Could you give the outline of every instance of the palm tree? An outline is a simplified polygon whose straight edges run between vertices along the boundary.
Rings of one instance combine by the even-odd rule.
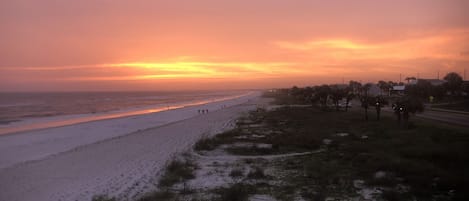
[[[364,85],[363,85],[361,89],[362,92],[361,95],[360,99],[362,107],[365,109],[365,120],[368,120],[368,109],[369,103],[370,101],[368,96],[368,92],[371,87],[371,85],[372,84],[368,83]]]
[[[389,93],[391,86],[388,82],[387,82],[380,80],[377,84],[378,86],[381,90],[382,91],[386,92],[386,94],[390,94]]]
[[[405,79],[407,82],[408,84],[410,81],[411,80],[416,80],[416,78],[414,77],[406,77]]]

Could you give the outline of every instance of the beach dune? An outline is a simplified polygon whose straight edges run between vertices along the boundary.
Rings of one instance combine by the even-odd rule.
[[[92,195],[103,194],[117,197],[121,200],[131,200],[138,196],[155,188],[155,180],[167,161],[176,154],[189,149],[193,144],[205,134],[215,134],[234,127],[235,119],[243,113],[256,108],[261,93],[255,92],[238,98],[161,112],[78,124],[61,127],[0,136],[0,200],[18,201],[83,200],[91,200]],[[198,113],[202,109],[208,109],[209,113],[203,114]]]

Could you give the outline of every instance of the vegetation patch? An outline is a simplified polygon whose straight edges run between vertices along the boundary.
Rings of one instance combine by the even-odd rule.
[[[275,153],[275,150],[271,149],[273,148],[260,147],[253,145],[254,146],[246,147],[229,147],[225,149],[227,152],[235,155],[267,155]]]
[[[195,170],[197,166],[196,165],[193,161],[187,159],[183,160],[179,159],[175,159],[168,164],[166,168],[165,174],[163,175],[159,181],[159,186],[162,187],[169,187],[177,183],[185,181],[191,179],[195,178],[194,171]]]
[[[155,191],[150,193],[149,193],[145,195],[145,196],[138,200],[139,201],[176,201],[177,199],[176,195],[173,193],[169,191]]]
[[[109,197],[105,195],[97,195],[92,197],[92,201],[116,201],[116,199],[112,197]]]
[[[232,177],[237,178],[242,177],[244,176],[243,171],[242,169],[233,169],[230,173],[229,175]]]
[[[262,179],[266,178],[266,174],[265,176],[264,171],[261,167],[255,167],[248,173],[247,177],[250,179]]]
[[[295,176],[289,181],[296,186],[309,186],[324,195],[345,194],[349,193],[353,194],[353,187],[350,181],[359,178],[365,179],[367,186],[379,186],[394,189],[399,184],[410,186],[410,194],[414,197],[422,199],[429,199],[442,194],[454,193],[454,200],[468,196],[465,190],[469,187],[468,183],[469,177],[465,173],[469,167],[467,154],[460,153],[469,153],[469,137],[466,131],[426,122],[417,122],[414,129],[403,129],[395,125],[397,121],[390,116],[384,116],[380,121],[366,122],[356,116],[360,116],[359,112],[354,111],[345,113],[327,112],[320,116],[325,120],[320,123],[307,126],[296,124],[297,129],[301,131],[301,127],[313,130],[322,130],[334,134],[336,129],[352,134],[346,137],[329,136],[333,143],[325,146],[327,151],[305,159],[303,168],[291,159],[287,159],[284,164],[284,170],[297,170],[298,172],[292,171]],[[402,193],[391,191],[382,195],[388,199],[409,197],[409,193]],[[302,110],[295,110],[297,117],[302,115],[297,113],[314,113],[314,111]],[[386,176],[377,178],[375,174],[380,171],[387,172]],[[350,189],[345,192],[338,192],[337,189]],[[335,129],[322,128],[323,126],[329,126]],[[326,138],[327,134],[318,134]],[[283,119],[290,119],[287,115]],[[364,134],[367,138],[361,138]]]
[[[242,141],[240,142],[246,141],[242,139],[238,139],[235,137],[242,135],[242,132],[238,129],[234,129],[229,131],[222,133],[210,138],[210,137],[205,136],[196,142],[194,146],[194,150],[199,151],[209,151],[213,150],[219,146],[223,144],[230,144],[232,143]]]
[[[194,146],[194,150],[201,151],[209,151],[213,150],[219,145],[217,140],[215,138],[211,138],[204,136],[204,137],[197,141]]]
[[[215,190],[215,193],[219,195],[218,200],[221,201],[247,201],[249,197],[249,195],[254,194],[256,191],[254,186],[241,183],[237,183],[225,188],[220,188]]]

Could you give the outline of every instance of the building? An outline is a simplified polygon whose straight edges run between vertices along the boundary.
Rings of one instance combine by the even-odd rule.
[[[393,86],[390,92],[391,95],[404,95],[406,86],[404,85],[396,85],[398,86]]]
[[[418,83],[420,81],[425,81],[429,82],[432,86],[438,86],[442,85],[447,82],[446,80],[434,79],[422,79],[418,78],[420,79],[411,80],[409,81],[409,85],[414,85]]]

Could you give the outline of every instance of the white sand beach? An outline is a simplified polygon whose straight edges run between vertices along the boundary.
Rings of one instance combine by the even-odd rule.
[[[214,134],[232,128],[235,119],[240,115],[257,107],[260,93],[256,92],[248,95],[234,99],[154,113],[82,123],[66,126],[0,136],[0,200],[16,201],[91,200],[92,195],[105,194],[117,197],[121,200],[130,200],[143,193],[154,189],[155,180],[167,161],[174,155],[190,148],[195,141],[205,134]],[[208,109],[208,114],[199,114],[199,109]]]

